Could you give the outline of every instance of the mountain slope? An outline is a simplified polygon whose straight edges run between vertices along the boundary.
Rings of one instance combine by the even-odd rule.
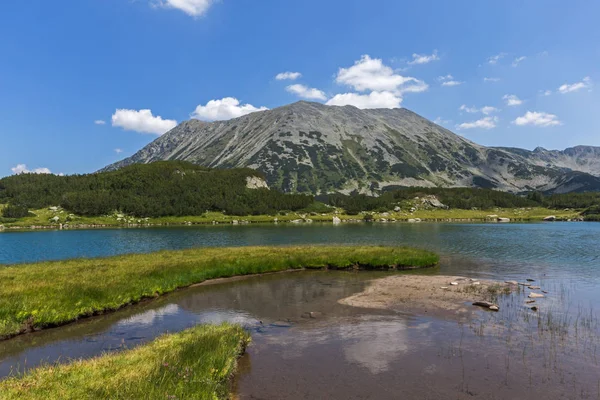
[[[334,191],[371,193],[397,186],[472,186],[494,188],[514,192],[528,190],[557,191],[600,189],[600,178],[590,174],[600,175],[600,163],[597,158],[598,148],[578,148],[557,152],[536,149],[533,153],[526,150],[503,148],[489,148],[478,145],[406,109],[383,109],[361,110],[352,106],[337,107],[307,102],[299,102],[271,110],[253,113],[236,119],[211,123],[194,120],[186,121],[148,145],[131,157],[107,167],[107,171],[135,163],[147,163],[160,160],[183,160],[209,167],[251,167],[264,173],[270,186],[289,192],[304,192],[321,193]],[[580,175],[572,175],[572,171],[580,171]]]

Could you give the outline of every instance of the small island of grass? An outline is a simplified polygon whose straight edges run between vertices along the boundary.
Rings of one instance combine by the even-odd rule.
[[[118,256],[106,258],[83,259],[11,265],[0,267],[0,338],[7,338],[18,334],[64,324],[81,318],[115,310],[134,303],[211,279],[307,268],[358,269],[404,269],[434,266],[440,258],[432,252],[404,247],[362,246],[291,246],[287,247],[256,247],[204,248]]]
[[[64,365],[51,365],[38,368],[23,376],[13,377],[0,382],[0,392],[3,399],[107,399],[214,399],[229,398],[230,380],[237,366],[237,360],[250,340],[249,334],[240,327],[228,324],[220,325],[201,325],[176,334],[165,335],[147,344],[118,353],[109,354],[86,360],[80,360]]]

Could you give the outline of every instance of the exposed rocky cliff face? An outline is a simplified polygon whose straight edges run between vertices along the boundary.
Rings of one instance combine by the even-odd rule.
[[[257,112],[232,120],[209,123],[196,120],[186,121],[148,145],[131,157],[110,166],[105,169],[114,169],[134,163],[147,163],[160,160],[184,160],[211,167],[249,167],[264,172],[270,187],[289,192],[304,192],[321,193],[335,191],[372,193],[399,186],[477,186],[515,192],[533,190],[565,192],[569,191],[600,190],[600,148],[580,146],[562,151],[550,151],[539,148],[533,151],[511,148],[491,148],[478,145],[406,109],[381,109],[363,110],[350,106],[339,107],[307,102],[298,102],[293,104],[266,111]]]

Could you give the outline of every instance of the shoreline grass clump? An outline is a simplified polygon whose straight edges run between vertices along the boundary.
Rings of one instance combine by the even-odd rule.
[[[343,269],[353,268],[372,269],[406,269],[432,266],[438,263],[439,257],[430,251],[404,247],[362,246],[291,246],[287,247],[254,247],[202,248],[141,254],[124,255],[104,258],[70,260],[11,265],[0,267],[0,338],[6,338],[26,332],[64,324],[86,317],[114,310],[188,286],[212,279],[306,268],[320,268]]]
[[[0,382],[0,391],[2,399],[92,399],[215,399],[228,398],[230,393],[230,381],[237,367],[237,359],[243,354],[250,339],[250,335],[239,326],[228,324],[219,325],[200,325],[179,333],[164,335],[149,343],[122,352],[107,354],[87,360],[77,360],[67,364],[50,365],[37,368],[21,376],[12,377]]]

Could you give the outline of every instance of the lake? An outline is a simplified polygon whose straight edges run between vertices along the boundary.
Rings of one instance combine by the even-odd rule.
[[[0,233],[0,263],[8,264],[79,257],[89,257],[201,246],[276,245],[318,243],[412,245],[435,250],[442,256],[439,268],[421,273],[468,276],[478,278],[523,280],[531,277],[550,292],[546,303],[553,313],[544,313],[544,322],[534,314],[523,312],[523,293],[502,301],[500,313],[482,312],[467,322],[407,313],[362,309],[339,305],[337,301],[363,290],[369,280],[386,273],[300,272],[262,276],[187,289],[118,312],[0,342],[0,377],[46,362],[90,356],[143,343],[163,333],[181,330],[198,323],[228,321],[240,323],[252,332],[254,342],[240,362],[240,370],[235,381],[235,393],[241,398],[354,398],[359,399],[432,398],[530,398],[533,394],[547,398],[600,398],[600,333],[595,305],[600,301],[600,223],[482,224],[341,224],[217,226],[154,229],[122,229]],[[313,310],[323,315],[320,319],[306,319],[301,316]],[[568,339],[567,329],[577,340]],[[561,323],[545,321],[553,318]]]

